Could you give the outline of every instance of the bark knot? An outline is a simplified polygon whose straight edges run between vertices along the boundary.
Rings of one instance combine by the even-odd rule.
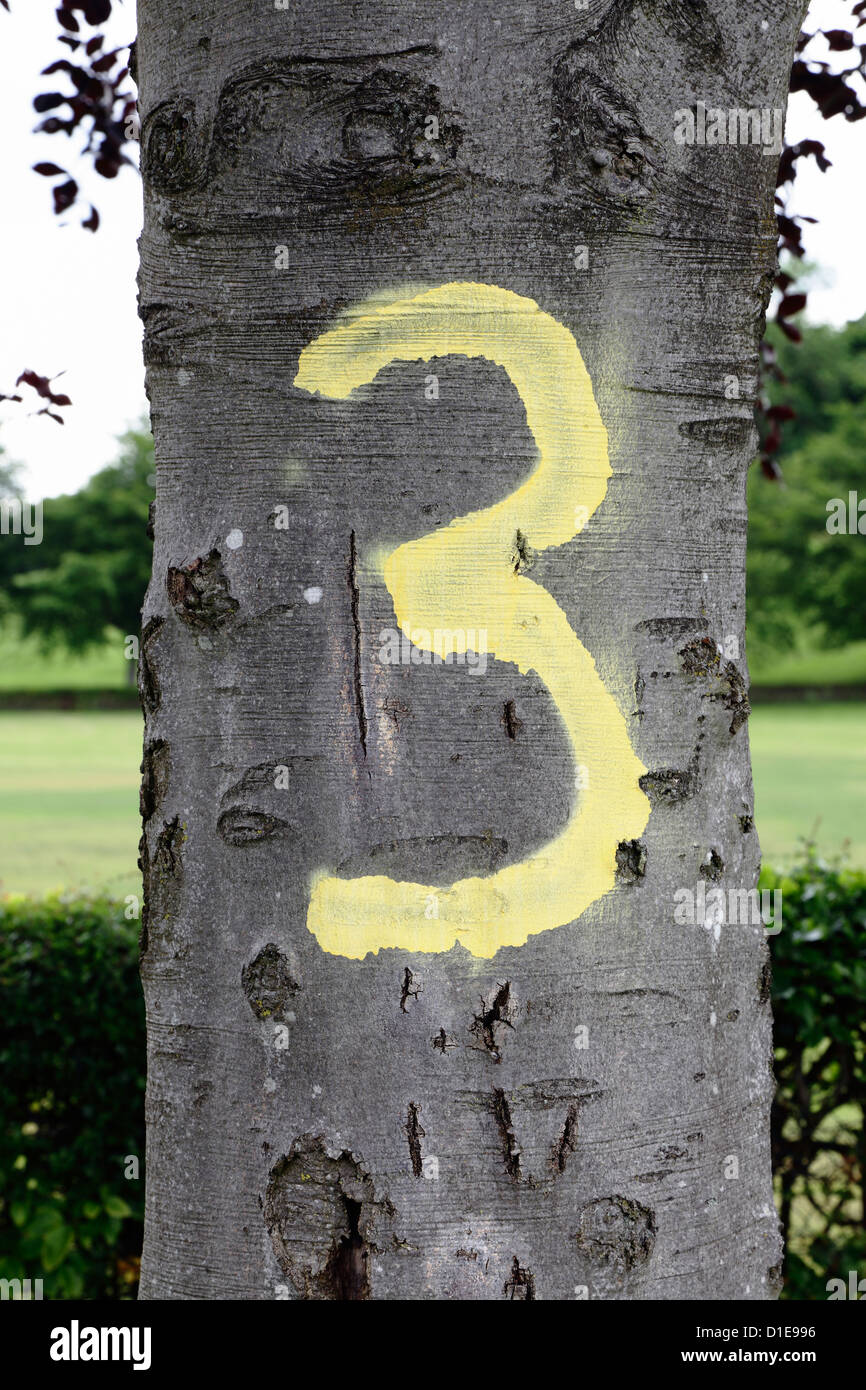
[[[242,968],[241,979],[243,992],[255,1016],[261,1021],[286,1022],[295,995],[302,988],[286,956],[275,943],[267,943],[254,958]]]
[[[291,1281],[299,1297],[308,1300],[365,1301],[372,1297],[371,1256],[381,1251],[388,1238],[392,1238],[393,1207],[387,1197],[377,1196],[372,1178],[359,1159],[347,1150],[331,1152],[323,1136],[303,1135],[292,1144],[290,1151],[271,1166],[263,1206],[265,1222],[279,1266]]]
[[[166,582],[168,598],[175,613],[187,626],[200,630],[219,628],[231,619],[239,608],[239,602],[231,595],[228,578],[225,574],[220,553],[216,548],[205,557],[200,557],[184,567],[169,567]]]

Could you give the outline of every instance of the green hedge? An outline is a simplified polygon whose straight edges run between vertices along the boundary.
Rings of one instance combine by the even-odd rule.
[[[866,1278],[866,1233],[864,1229],[863,1180],[866,1163],[866,1008],[866,873],[821,862],[811,850],[790,875],[763,874],[761,887],[782,889],[783,930],[772,942],[776,1094],[772,1118],[773,1161],[779,1210],[786,1239],[785,1298],[826,1299],[829,1278],[847,1280],[851,1270]]]
[[[104,899],[54,897],[42,901],[12,899],[0,903],[0,1278],[42,1278],[44,1298],[120,1298],[134,1296],[141,1243],[144,1177],[144,1010],[138,974],[138,923],[125,920],[123,905]],[[135,1169],[137,1159],[139,1178],[124,1176]]]
[[[0,1278],[44,1278],[44,1297],[120,1298],[134,1296],[141,1242],[144,1148],[143,1104],[145,1053],[143,1006],[137,968],[137,922],[126,921],[122,906],[107,899],[0,900]],[[787,1238],[785,1297],[825,1299],[828,1278],[866,1273],[863,1203],[866,1079],[866,874],[826,865],[810,854],[790,876],[763,875],[762,886],[783,891],[783,931],[771,940],[778,1090],[773,1112],[773,1149],[779,1206]],[[138,1179],[123,1176],[130,1156],[139,1159]]]

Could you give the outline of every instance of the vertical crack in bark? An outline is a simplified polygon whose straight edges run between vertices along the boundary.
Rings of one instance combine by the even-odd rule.
[[[139,796],[139,805],[141,817],[145,827],[157,811],[167,792],[171,771],[171,758],[169,745],[165,739],[156,739],[145,743],[140,770],[142,774]]]
[[[768,953],[761,969],[758,978],[758,999],[761,1004],[765,1003],[770,999],[772,986],[772,959]]]
[[[515,705],[515,701],[511,699],[505,702],[503,715],[501,721],[505,729],[506,734],[509,739],[515,740],[518,734],[523,727],[523,722],[517,717]]]
[[[325,1273],[325,1280],[332,1290],[334,1299],[342,1301],[362,1301],[370,1298],[370,1290],[368,1269],[369,1247],[359,1230],[363,1203],[343,1195],[348,1230],[333,1248]]]
[[[141,703],[145,716],[155,713],[160,706],[162,695],[160,680],[154,665],[154,656],[151,649],[164,625],[165,620],[161,617],[155,617],[148,620],[143,629],[139,651],[138,674],[138,681]]]
[[[530,545],[526,536],[521,530],[517,528],[512,557],[514,572],[518,574],[526,573],[533,568],[538,554]]]
[[[535,1301],[535,1282],[533,1273],[519,1264],[518,1256],[513,1256],[511,1274],[504,1286],[505,1295],[509,1300]]]
[[[350,548],[348,574],[348,583],[351,600],[351,609],[354,639],[354,687],[360,742],[364,758],[367,756],[367,733],[368,729],[363,690],[361,655],[360,597],[356,574],[357,556],[355,533],[353,529],[350,534]]]
[[[509,1102],[502,1088],[493,1088],[493,1110],[503,1147],[506,1171],[512,1179],[519,1182],[521,1177],[520,1160],[520,1150],[514,1131]]]
[[[142,903],[139,936],[139,955],[142,962],[149,948],[150,874],[151,870],[149,850],[146,833],[142,833],[139,842],[139,854],[137,865],[142,877]]]
[[[421,987],[420,983],[416,978],[410,968],[406,966],[401,989],[400,1007],[402,1012],[408,1013],[407,1004],[410,998],[417,1000]]]
[[[419,1120],[419,1106],[414,1103],[410,1103],[408,1108],[407,1119],[405,1126],[413,1174],[417,1178],[422,1177],[423,1167],[420,1139],[427,1136]]]
[[[561,1136],[554,1145],[552,1157],[554,1169],[560,1174],[564,1173],[569,1158],[576,1148],[578,1133],[578,1119],[579,1105],[575,1103],[569,1106]]]
[[[183,884],[182,847],[186,840],[185,830],[180,824],[179,816],[175,816],[170,822],[165,822],[156,839],[154,853],[150,854],[146,833],[142,835],[139,847],[139,864],[143,877],[142,919],[140,938],[142,971],[146,970],[148,953],[155,946],[165,949],[179,950],[174,938],[175,924],[179,909]]]
[[[469,1031],[480,1039],[481,1047],[489,1053],[497,1063],[501,1062],[501,1052],[496,1031],[498,1027],[504,1026],[514,1030],[511,1022],[510,991],[510,981],[499,986],[493,1000],[489,1006],[482,998],[482,1013],[475,1016]]]

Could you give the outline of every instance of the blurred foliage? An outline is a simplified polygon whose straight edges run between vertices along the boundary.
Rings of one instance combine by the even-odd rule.
[[[4,447],[0,444],[0,497],[19,496],[20,478],[20,472],[19,467],[8,459]]]
[[[784,443],[779,455],[783,479],[771,483],[753,466],[748,482],[749,526],[747,591],[750,640],[781,648],[793,643],[805,624],[828,648],[866,638],[866,540],[862,534],[832,534],[827,531],[827,503],[838,497],[848,501],[849,490],[866,502],[866,316],[840,329],[824,326],[804,327],[798,346],[775,334],[779,362],[787,381],[773,385],[771,394],[791,404],[796,414],[785,426]]]
[[[45,1299],[134,1297],[141,1244],[144,1179],[144,1009],[138,973],[138,923],[124,919],[124,905],[102,898],[0,899],[0,1014],[3,1020],[0,1068],[0,1278],[43,1278]],[[139,1160],[139,1179],[124,1176],[129,1155]]]
[[[127,431],[120,440],[118,461],[95,474],[79,492],[44,500],[43,540],[40,546],[25,546],[18,537],[3,537],[0,546],[0,614],[15,614],[24,635],[37,635],[47,648],[57,646],[78,653],[102,643],[109,629],[119,629],[123,635],[137,635],[140,628],[140,609],[150,576],[151,546],[146,532],[154,478],[153,438],[147,431],[141,429]]]
[[[776,1093],[772,1117],[772,1148],[778,1202],[786,1244],[785,1298],[824,1299],[829,1278],[847,1279],[851,1269],[866,1277],[866,1230],[864,1226],[864,1196],[866,1076],[866,873],[823,863],[811,850],[791,874],[783,876],[764,871],[760,886],[783,892],[783,930],[772,942]]]

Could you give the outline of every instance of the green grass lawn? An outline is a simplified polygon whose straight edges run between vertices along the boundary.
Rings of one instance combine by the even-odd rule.
[[[136,864],[140,826],[137,802],[142,733],[141,717],[132,712],[0,712],[0,891],[40,894],[55,889],[107,887],[121,897],[140,890]]]
[[[866,868],[866,704],[855,702],[757,706],[749,721],[755,788],[755,815],[765,863],[786,867],[796,855],[798,837],[812,836],[825,857],[839,850],[847,839],[850,843],[850,863]]]
[[[113,639],[79,656],[72,656],[60,649],[45,651],[34,638],[21,638],[14,623],[8,621],[0,630],[0,691],[29,691],[121,689],[130,682],[130,670],[134,671],[135,665],[124,658],[123,636],[118,632]]]
[[[836,649],[818,650],[809,647],[807,643],[801,647],[782,654],[772,654],[759,648],[753,652],[750,645],[749,660],[751,681],[756,687],[784,686],[866,685],[866,641],[849,644]]]
[[[107,887],[120,896],[139,890],[136,865],[139,825],[137,799],[141,753],[141,719],[135,712],[0,712],[0,891],[42,893],[54,888]],[[758,706],[749,722],[756,790],[756,817],[765,863],[785,867],[797,854],[798,838],[814,835],[823,854],[834,854],[850,838],[852,863],[866,868],[866,703],[819,704]]]

